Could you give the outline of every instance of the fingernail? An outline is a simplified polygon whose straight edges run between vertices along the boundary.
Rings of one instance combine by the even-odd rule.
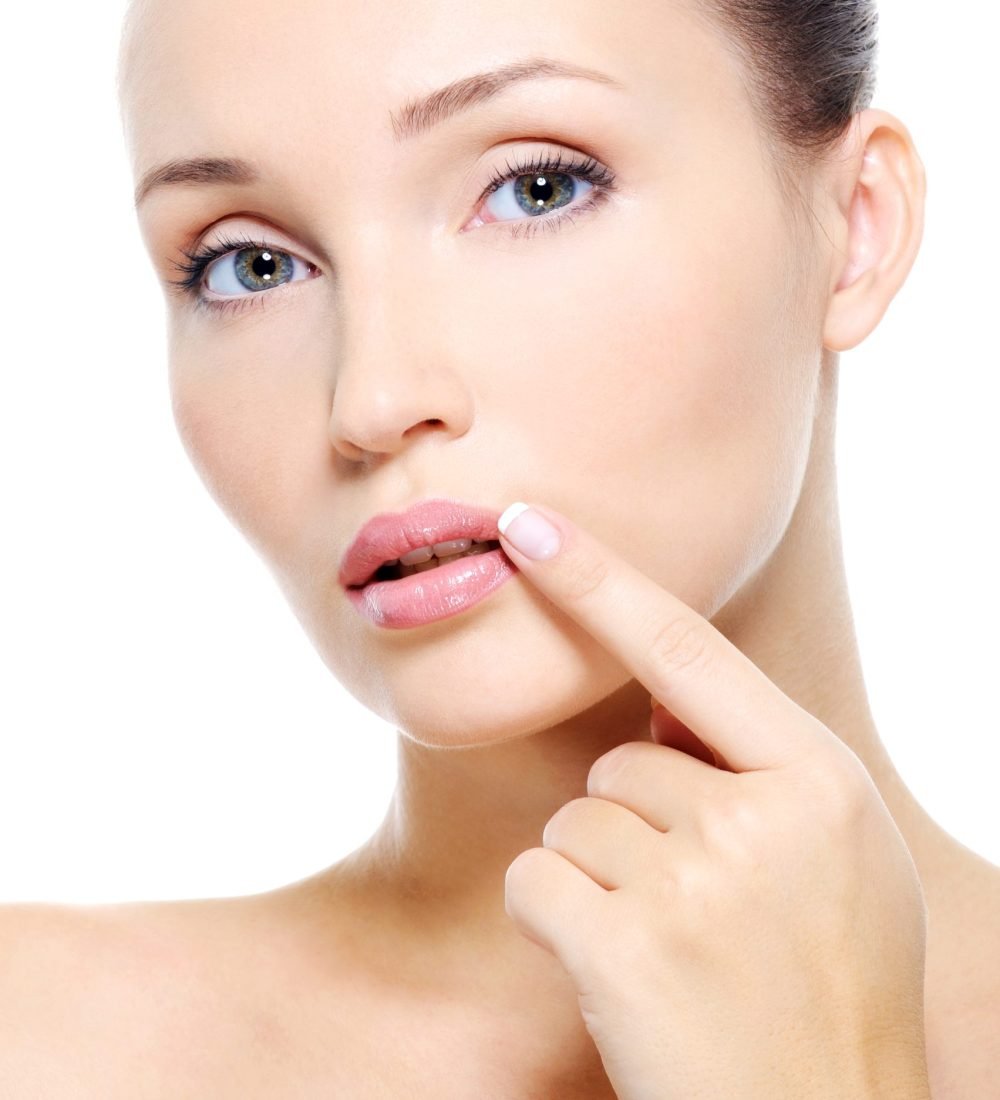
[[[508,507],[499,518],[498,525],[501,534],[521,553],[534,560],[546,560],[554,556],[559,550],[561,540],[560,533],[541,513],[522,502],[515,502]]]

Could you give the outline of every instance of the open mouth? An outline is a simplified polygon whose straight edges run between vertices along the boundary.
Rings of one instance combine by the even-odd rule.
[[[380,581],[388,581],[402,579],[415,573],[429,570],[461,558],[489,552],[500,548],[500,542],[496,540],[481,542],[473,541],[468,549],[459,553],[443,557],[432,556],[429,560],[412,565],[402,565],[398,559],[393,562],[382,565],[364,584],[369,584]]]

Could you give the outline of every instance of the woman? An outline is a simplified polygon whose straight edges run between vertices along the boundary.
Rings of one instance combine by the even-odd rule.
[[[871,4],[791,0],[686,0],[546,7],[207,0],[139,0],[125,22],[120,89],[142,234],[168,296],[172,403],[183,443],[216,499],[270,565],[325,663],[352,694],[399,729],[399,784],[382,825],[364,846],[305,880],[255,896],[2,916],[21,953],[6,982],[19,1023],[3,1054],[5,1077],[42,1096],[829,1097],[989,1096],[997,1054],[1000,873],[937,826],[904,787],[880,740],[865,695],[840,547],[833,443],[839,358],[875,328],[916,258],[923,226],[924,170],[905,125],[873,107],[876,15]],[[69,993],[46,1001],[36,991],[70,972]]]

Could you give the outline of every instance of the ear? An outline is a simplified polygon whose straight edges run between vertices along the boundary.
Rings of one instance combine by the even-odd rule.
[[[875,108],[858,111],[843,144],[843,154],[833,161],[830,195],[833,203],[827,228],[834,247],[830,269],[830,297],[823,330],[824,347],[834,351],[847,350],[862,342],[877,325],[913,265],[923,234],[926,181],[925,169],[906,127],[892,114]]]

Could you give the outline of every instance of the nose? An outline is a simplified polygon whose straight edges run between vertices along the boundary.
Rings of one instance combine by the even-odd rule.
[[[341,315],[343,322],[334,371],[334,383],[329,424],[330,440],[339,454],[351,462],[371,462],[379,457],[400,453],[431,432],[456,438],[467,431],[473,415],[468,376],[462,371],[456,348],[448,348],[449,310],[455,307],[445,278],[436,284],[423,256],[423,271],[406,270],[397,257],[386,255],[384,265],[365,265],[370,274],[362,288],[342,279]]]

